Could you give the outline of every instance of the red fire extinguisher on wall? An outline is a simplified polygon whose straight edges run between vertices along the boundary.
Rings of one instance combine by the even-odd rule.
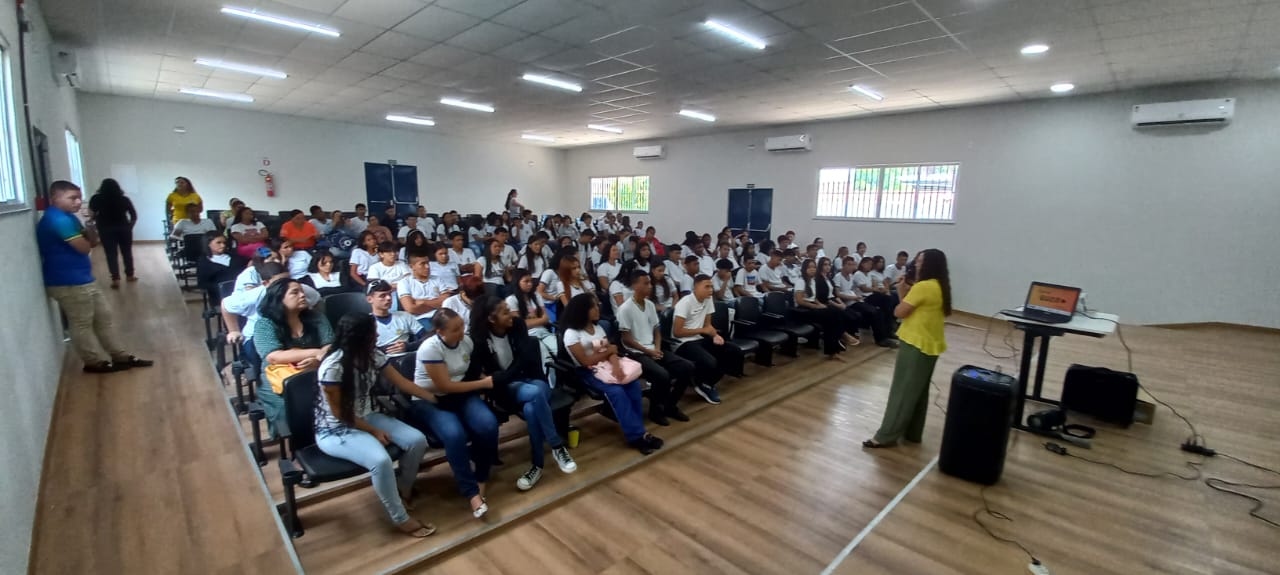
[[[269,171],[265,170],[259,170],[259,174],[264,177],[267,197],[275,197],[275,189],[273,175]]]

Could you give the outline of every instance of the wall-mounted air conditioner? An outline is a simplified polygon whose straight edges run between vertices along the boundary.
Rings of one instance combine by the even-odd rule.
[[[798,135],[774,137],[766,139],[766,150],[773,152],[783,152],[806,151],[811,150],[811,140],[809,135],[804,134]]]
[[[633,156],[637,159],[660,159],[664,157],[665,149],[663,145],[653,145],[651,146],[638,146],[633,149]]]
[[[1234,98],[1224,98],[1134,105],[1132,110],[1131,119],[1132,125],[1138,128],[1200,124],[1217,125],[1224,125],[1230,122],[1234,115]]]

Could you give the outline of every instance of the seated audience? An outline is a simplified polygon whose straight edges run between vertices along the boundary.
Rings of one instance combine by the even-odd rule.
[[[197,284],[207,295],[210,306],[217,307],[221,300],[220,284],[227,281],[234,281],[245,266],[245,260],[237,255],[228,254],[226,238],[214,231],[204,233],[205,250],[204,255],[197,263]]]
[[[440,309],[444,301],[455,294],[455,289],[442,285],[432,274],[431,263],[425,255],[410,255],[411,276],[401,281],[397,288],[397,297],[402,309],[411,314],[426,328],[430,329],[432,316]]]
[[[245,206],[244,202],[237,198],[231,198],[229,202],[229,209],[219,213],[220,227],[224,229],[237,222],[238,212],[240,208]]]
[[[409,253],[422,253],[427,255],[431,255],[432,245],[425,234],[419,229],[410,228],[406,227],[407,232],[404,246],[399,249],[399,260],[407,263]]]
[[[677,341],[676,354],[692,362],[695,367],[695,392],[710,404],[718,405],[721,399],[716,386],[725,373],[718,367],[723,353],[724,340],[713,325],[714,302],[712,298],[713,285],[710,277],[699,274],[693,278],[693,291],[679,300],[674,309],[672,335]]]
[[[358,248],[353,250],[351,256],[349,274],[354,283],[362,287],[367,283],[366,277],[370,266],[379,262],[378,249],[379,243],[375,234],[367,230],[360,233],[357,244]]]
[[[882,313],[879,308],[865,301],[855,281],[856,271],[858,264],[856,258],[849,256],[844,258],[840,272],[834,275],[832,280],[837,298],[844,302],[846,308],[844,313],[852,318],[852,322],[860,326],[871,326],[876,344],[882,347],[892,347],[892,329],[893,317]]]
[[[366,300],[371,306],[371,314],[374,318],[377,334],[376,348],[390,357],[396,357],[415,352],[421,342],[428,333],[426,329],[413,315],[403,311],[392,311],[395,288],[388,282],[381,280],[371,280],[366,287]]]
[[[385,242],[395,243],[396,237],[392,231],[388,226],[383,224],[382,219],[376,215],[371,214],[367,216],[368,222],[367,231],[372,232],[377,239],[378,244]]]
[[[730,303],[736,300],[735,287],[733,273],[735,265],[731,259],[723,258],[716,261],[716,272],[712,279],[713,281],[713,297],[715,301]]]
[[[186,211],[185,218],[174,224],[172,233],[170,235],[170,239],[181,240],[187,235],[204,234],[210,232],[217,232],[217,226],[213,221],[203,218],[200,210],[200,206],[195,204],[188,204],[185,208]]]
[[[465,243],[465,238],[461,232],[454,232],[448,236],[450,248],[447,251],[447,261],[441,263],[447,263],[453,266],[456,270],[457,275],[461,275],[467,273],[472,273],[472,266],[477,260],[476,253],[467,247]]]
[[[279,254],[281,262],[285,264],[290,274],[293,279],[301,279],[308,274],[312,258],[310,253],[298,248],[294,240],[286,239],[281,240],[273,240],[273,245],[274,251]]]
[[[478,273],[484,283],[492,284],[497,287],[499,294],[509,280],[509,272],[508,263],[503,256],[504,248],[510,248],[502,243],[497,237],[489,240],[484,249],[484,256],[478,264]]]
[[[547,259],[543,251],[548,240],[549,239],[544,232],[537,232],[527,243],[523,252],[517,260],[515,267],[524,270],[530,274],[535,280],[540,277],[547,267]]]
[[[429,266],[431,275],[442,286],[448,289],[456,290],[458,286],[458,279],[463,273],[462,266],[453,260],[453,251],[442,244],[437,244],[435,250],[435,260]],[[463,247],[462,252],[470,254],[470,250]],[[468,272],[472,269],[471,264],[466,264]]]
[[[254,210],[244,205],[237,213],[234,224],[230,226],[229,230],[237,245],[236,250],[239,255],[244,258],[251,258],[259,247],[265,247],[268,236],[267,229],[265,225],[257,221]]]
[[[301,280],[305,285],[309,285],[316,290],[323,296],[350,291],[343,285],[341,273],[334,269],[335,259],[332,254],[325,252],[320,252],[311,262],[308,272]]]
[[[347,226],[349,233],[355,236],[359,236],[368,229],[369,223],[367,217],[367,208],[365,204],[361,203],[356,203],[354,211],[354,215],[347,219]]]
[[[659,259],[655,259],[650,269],[651,283],[651,293],[650,298],[656,305],[656,311],[660,313],[674,304],[679,297],[679,288],[671,277],[667,275],[667,266],[665,262]]]
[[[838,354],[848,346],[857,344],[857,341],[845,332],[844,318],[840,312],[818,300],[818,265],[814,260],[805,260],[801,265],[801,282],[794,292],[795,307],[792,311],[799,317],[819,327],[821,334],[824,354],[830,359],[843,361]]]
[[[664,353],[662,346],[662,337],[656,304],[651,301],[652,287],[650,275],[638,270],[631,274],[632,295],[616,309],[615,313],[621,333],[621,340],[627,355],[641,364],[643,378],[651,384],[649,420],[664,427],[670,424],[669,418],[684,422],[690,421],[678,406],[678,401],[684,394],[692,380],[695,368],[691,362],[675,354]]]
[[[369,266],[366,276],[369,280],[379,279],[390,282],[393,286],[397,286],[402,280],[412,275],[412,270],[404,262],[400,261],[396,245],[391,242],[383,242],[378,247],[379,261]]]
[[[335,221],[331,222],[328,215],[322,207],[318,205],[312,205],[309,209],[310,217],[308,221],[316,230],[319,237],[323,238],[329,234],[337,222]]]
[[[763,299],[764,295],[761,279],[759,272],[759,261],[753,257],[743,257],[743,266],[737,271],[733,286],[734,294],[738,297],[754,297],[758,299]]]
[[[535,289],[536,278],[526,270],[518,269],[512,273],[512,279],[505,302],[510,310],[522,321],[529,334],[540,342],[543,348],[542,365],[546,365],[555,354],[556,348],[555,336],[551,331],[551,321],[543,302]]]
[[[321,235],[314,225],[309,222],[305,214],[300,210],[295,209],[290,214],[290,218],[282,224],[279,234],[281,239],[291,240],[296,248],[302,250],[309,250],[314,248]]]
[[[303,286],[291,277],[269,284],[258,307],[260,318],[256,323],[252,340],[258,356],[262,360],[263,372],[262,382],[257,391],[257,400],[263,407],[272,437],[287,435],[288,429],[282,396],[284,379],[299,372],[317,369],[334,339],[332,328],[324,315],[313,310]]]
[[[478,276],[468,275],[459,279],[459,291],[446,299],[440,306],[444,309],[448,309],[454,312],[462,318],[464,323],[464,332],[469,333],[472,304],[480,297],[485,294],[484,282]]]

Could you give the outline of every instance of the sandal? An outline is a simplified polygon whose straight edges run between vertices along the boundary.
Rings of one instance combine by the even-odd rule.
[[[488,512],[487,499],[479,495],[481,503],[479,506],[472,509],[473,517],[477,519],[483,519]]]
[[[890,448],[894,446],[888,444],[883,444],[876,442],[871,439],[869,439],[862,442],[862,447],[868,449]]]
[[[434,525],[429,523],[425,524],[415,519],[410,519],[396,526],[402,532],[414,538],[425,538],[435,533],[437,528]]]

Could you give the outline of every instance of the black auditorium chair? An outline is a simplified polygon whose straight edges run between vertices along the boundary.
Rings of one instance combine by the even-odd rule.
[[[673,335],[674,306],[670,306],[659,313],[660,328],[662,336],[663,349],[663,353],[673,353],[677,346],[677,342]]]
[[[368,314],[372,311],[364,293],[352,292],[328,295],[323,298],[324,312],[326,318],[335,329],[343,316],[352,312]]]
[[[818,331],[816,327],[810,324],[792,321],[789,313],[793,295],[789,292],[768,292],[765,297],[763,315],[765,327],[788,334],[788,341],[783,347],[783,354],[793,357],[798,356],[798,349],[799,339],[803,338],[812,344],[816,344]]]
[[[176,269],[178,278],[183,281],[182,290],[190,290],[200,287],[191,285],[192,280],[197,278],[199,261],[203,254],[204,247],[203,242],[203,234],[188,234],[183,236],[179,265]]]
[[[304,535],[304,530],[299,518],[294,488],[299,485],[312,486],[344,479],[367,473],[366,469],[347,460],[328,456],[316,446],[314,425],[317,396],[320,391],[316,370],[294,375],[285,380],[283,394],[285,414],[290,430],[290,435],[283,439],[292,458],[288,459],[283,458],[278,462],[286,501],[276,509],[282,516],[292,537],[296,538]],[[392,460],[398,460],[403,452],[397,445],[391,444],[386,447]]]
[[[260,376],[261,366],[252,364],[241,352],[239,345],[230,345],[232,352],[231,365],[236,397],[232,402],[233,409],[238,413],[247,413],[251,423],[252,441],[249,448],[259,466],[264,466],[266,462],[261,433],[261,423],[265,418],[265,412],[262,406],[256,402],[255,389]],[[235,281],[226,281],[219,284],[219,289],[224,299],[233,293]],[[226,344],[227,326],[224,325],[218,336],[222,344]],[[239,328],[243,330],[245,319],[238,316]]]
[[[755,361],[760,365],[773,366],[772,357],[774,350],[784,348],[791,339],[789,335],[781,331],[769,329],[764,326],[760,300],[751,296],[737,297],[733,324],[735,337],[740,338],[754,340],[760,343],[760,349],[756,352]]]
[[[206,210],[205,218],[215,223],[215,226],[221,229],[222,225],[221,220],[221,210],[214,209]]]
[[[746,357],[755,357],[758,363],[761,348],[767,349],[770,354],[772,349],[761,345],[757,340],[734,337],[730,328],[729,311],[728,305],[724,302],[716,301],[714,305],[714,311],[712,315],[712,325],[721,335],[724,340],[725,355],[732,359],[727,364],[721,366],[725,373],[739,378],[745,376],[744,369]]]

